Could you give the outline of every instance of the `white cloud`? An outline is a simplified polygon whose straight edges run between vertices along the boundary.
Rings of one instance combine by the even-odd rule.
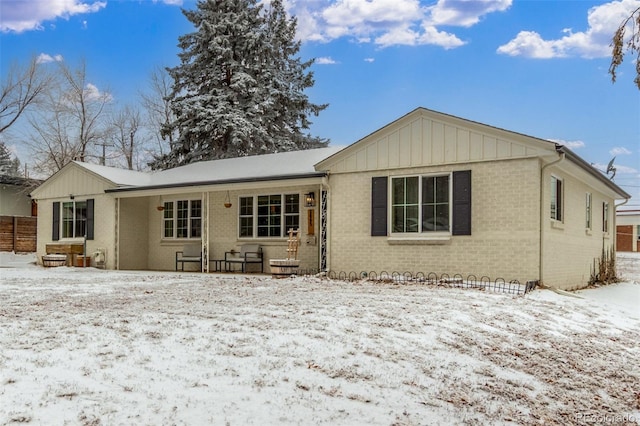
[[[169,5],[182,6],[183,4],[183,0],[153,0],[154,3],[158,3],[159,2]]]
[[[85,95],[88,100],[103,100],[106,102],[110,102],[114,99],[111,94],[107,92],[101,92],[95,84],[88,83],[85,88]]]
[[[60,62],[64,60],[62,55],[58,54],[53,56],[50,55],[45,53],[41,53],[36,59],[36,62],[40,64],[43,63],[56,62]]]
[[[106,6],[106,1],[95,1],[91,3],[81,0],[50,0],[46,1],[4,1],[2,4],[2,13],[0,16],[0,31],[4,32],[8,32],[12,31],[18,33],[31,30],[41,30],[43,22],[60,18],[67,19],[71,16],[79,14],[93,13],[98,11]]]
[[[436,5],[427,8],[429,17],[430,23],[434,25],[448,25],[468,27],[472,26],[478,23],[484,15],[495,12],[505,12],[511,5],[513,0],[488,0],[484,1],[470,0],[439,0]]]
[[[623,174],[638,174],[639,172],[638,170],[632,167],[621,165],[619,165],[614,163],[613,167],[614,166],[616,170],[616,175]],[[608,164],[595,163],[591,165],[604,173],[606,172]]]
[[[375,60],[375,58],[365,58],[364,61],[369,63],[373,63]]]
[[[640,7],[640,0],[619,0],[593,7],[587,11],[587,23],[588,27],[585,31],[575,32],[571,29],[566,29],[562,31],[565,35],[557,39],[544,40],[537,31],[524,30],[519,32],[515,38],[497,49],[498,53],[514,56],[522,56],[541,59],[576,56],[586,58],[606,57],[611,54],[611,38],[617,28],[632,11]]]
[[[610,154],[615,156],[620,155],[630,155],[633,153],[626,148],[622,147],[615,147],[609,151]]]
[[[328,5],[326,0],[308,0],[304,2],[286,2],[289,13],[296,16],[298,23],[298,36],[301,40],[326,42],[343,37],[348,37],[360,43],[373,43],[381,47],[400,45],[437,45],[448,49],[466,44],[454,34],[443,31],[437,27],[443,25],[467,27],[478,23],[485,14],[507,10],[513,0],[439,0],[434,6],[424,7],[419,0],[337,0]]]
[[[576,149],[583,148],[586,146],[584,142],[579,140],[573,141],[568,141],[556,139],[548,139],[551,141],[567,147],[571,149]]]
[[[321,58],[316,58],[315,63],[318,64],[324,65],[333,64],[337,64],[337,62],[333,59],[330,57],[319,57]]]

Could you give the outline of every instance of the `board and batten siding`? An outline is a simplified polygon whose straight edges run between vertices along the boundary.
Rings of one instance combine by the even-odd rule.
[[[476,125],[472,122],[470,127],[463,127],[470,124],[462,120],[439,121],[426,112],[417,111],[380,130],[322,162],[316,167],[320,170],[328,170],[332,173],[340,173],[417,167],[535,157],[547,152],[552,153],[555,147],[552,143],[486,126]]]
[[[32,192],[32,197],[38,200],[60,198],[63,194],[67,197],[74,195],[91,196],[104,194],[106,189],[116,187],[113,183],[88,171],[72,163],[52,178],[47,181],[47,185],[43,185]]]

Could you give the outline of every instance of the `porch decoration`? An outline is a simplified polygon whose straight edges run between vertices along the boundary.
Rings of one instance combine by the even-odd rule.
[[[67,261],[67,256],[64,254],[48,254],[42,256],[43,267],[52,267],[65,266]]]
[[[227,191],[224,204],[225,208],[229,208],[232,207],[232,203],[230,201],[230,196],[229,191]]]
[[[304,194],[305,200],[305,207],[309,208],[314,207],[315,207],[316,202],[315,201],[315,194],[314,192],[310,192],[306,194]]]
[[[294,230],[289,228],[288,235],[287,259],[270,259],[270,266],[273,279],[274,278],[284,278],[292,275],[296,275],[301,261],[297,259],[298,249],[300,241],[300,229]]]

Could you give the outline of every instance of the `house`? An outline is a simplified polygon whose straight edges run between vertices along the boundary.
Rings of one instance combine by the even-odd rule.
[[[616,250],[626,252],[640,252],[640,210],[627,209],[621,210],[616,213]]]
[[[37,204],[30,198],[29,193],[42,182],[38,180],[6,175],[0,175],[0,251],[7,252],[35,252],[36,246]]]
[[[345,148],[327,148],[203,162],[152,173],[132,172],[73,161],[32,193],[40,207],[38,253],[46,253],[48,244],[60,241],[79,244],[87,234],[87,253],[103,252],[107,269],[174,269],[175,254],[187,241],[201,244],[205,260],[223,259],[225,252],[243,243],[260,243],[266,260],[285,257],[287,228],[300,228],[303,236],[299,254],[302,268],[342,271],[410,271],[498,277],[521,280],[540,280],[547,285],[567,289],[586,286],[594,260],[606,249],[615,246],[615,200],[628,199],[629,195],[574,153],[559,144],[433,111],[420,107]],[[204,261],[201,269],[208,272],[217,263]]]
[[[314,170],[314,164],[336,152],[340,148],[330,147],[320,149],[202,162],[153,173],[137,172],[72,161],[31,194],[40,206],[38,254],[45,254],[48,246],[63,242],[67,244],[84,245],[84,235],[87,235],[86,254],[100,253],[107,269],[168,270],[175,268],[175,255],[186,243],[194,242],[202,244],[204,259],[211,260],[202,264],[204,272],[217,260],[224,259],[225,253],[245,243],[260,243],[267,270],[269,259],[286,257],[286,233],[289,228],[300,228],[304,236],[298,254],[304,267],[317,267],[319,255],[320,214],[317,196],[326,185],[326,173]],[[184,267],[198,268],[199,264],[194,263]]]
[[[29,196],[30,192],[42,182],[38,180],[6,175],[0,175],[0,216],[21,216],[28,217],[37,215],[36,209],[36,205]]]

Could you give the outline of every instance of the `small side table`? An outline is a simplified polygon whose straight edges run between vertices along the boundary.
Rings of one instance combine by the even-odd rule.
[[[213,262],[214,267],[213,272],[227,272],[228,268],[227,262],[223,259],[210,259],[210,262]],[[223,264],[224,266],[224,271],[223,268]]]

